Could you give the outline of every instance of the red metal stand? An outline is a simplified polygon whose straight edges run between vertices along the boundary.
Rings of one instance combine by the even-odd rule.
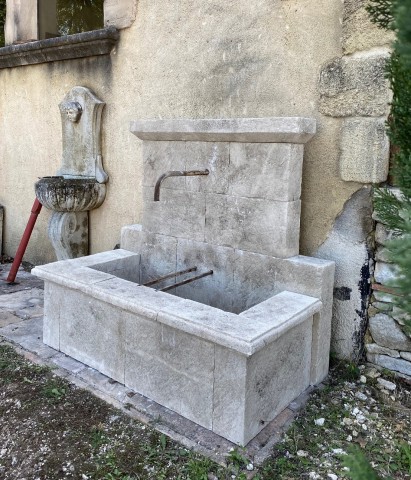
[[[9,274],[6,281],[10,283],[13,283],[15,279],[24,254],[32,232],[38,216],[42,208],[42,204],[36,198],[32,207],[31,214],[24,232],[23,236],[21,240],[10,270]]]

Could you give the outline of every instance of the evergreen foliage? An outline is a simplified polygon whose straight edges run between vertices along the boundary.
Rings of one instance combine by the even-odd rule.
[[[372,20],[382,28],[387,29],[391,29],[394,20],[393,15],[393,0],[372,0],[368,6],[367,9],[371,16]]]
[[[397,33],[392,56],[387,69],[387,74],[393,94],[390,116],[388,122],[388,133],[394,152],[390,172],[395,186],[399,188],[400,193],[396,195],[386,188],[376,189],[375,198],[375,208],[379,218],[392,230],[401,233],[402,237],[390,242],[387,247],[391,253],[391,259],[398,268],[398,277],[394,284],[401,296],[396,297],[396,304],[410,316],[405,329],[411,332],[411,134],[411,0],[372,0],[368,8],[370,14],[373,21],[383,28],[393,30]]]
[[[406,225],[406,231],[402,237],[390,242],[390,250],[392,259],[399,269],[399,278],[396,285],[400,288],[401,295],[396,301],[397,306],[401,308],[405,312],[409,319],[411,319],[411,220]],[[405,321],[404,332],[411,335],[411,321]]]
[[[411,0],[401,0],[400,2],[397,0],[398,2],[395,17],[395,24],[397,32],[397,41],[396,50],[401,57],[404,65],[410,72],[411,68]]]
[[[371,466],[366,457],[358,447],[354,447],[349,450],[349,455],[343,457],[342,462],[345,467],[350,468],[346,475],[353,480],[382,480],[376,473]]]

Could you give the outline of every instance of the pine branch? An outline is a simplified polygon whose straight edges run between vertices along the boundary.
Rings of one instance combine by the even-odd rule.
[[[347,476],[353,480],[382,480],[373,469],[365,456],[361,450],[357,447],[352,447],[349,452],[349,455],[344,455],[342,462],[344,466],[349,468],[349,472],[346,472]]]

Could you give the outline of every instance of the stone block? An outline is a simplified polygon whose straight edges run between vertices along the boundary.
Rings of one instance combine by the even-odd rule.
[[[376,354],[387,355],[394,358],[399,358],[400,354],[397,350],[393,350],[379,345],[375,343],[371,343],[366,345],[366,349],[367,353],[372,354]]]
[[[46,300],[44,306],[43,329],[43,342],[56,350],[60,350],[60,315],[58,310],[55,306],[54,299],[55,285],[50,282],[46,282],[44,288],[44,297]],[[57,293],[58,295],[58,288]]]
[[[373,293],[374,298],[379,302],[385,302],[389,303],[393,301],[393,296],[385,292],[374,290]]]
[[[388,249],[384,247],[380,246],[377,246],[375,253],[375,260],[381,262],[389,263],[390,261],[390,254]]]
[[[137,12],[137,0],[104,0],[104,20],[105,26],[113,26],[119,29],[126,28],[131,26],[135,20]]]
[[[385,368],[402,373],[406,375],[411,376],[411,363],[403,359],[399,359],[393,358],[389,356],[377,354],[367,354],[367,360],[370,362]]]
[[[393,350],[411,351],[411,341],[403,332],[398,324],[390,316],[383,314],[378,314],[369,319],[369,328],[375,343]]]
[[[335,269],[335,265],[333,261],[326,260],[303,256],[299,255],[288,259],[285,259],[278,263],[276,279],[276,289],[280,290],[287,290],[302,294],[307,295],[320,299],[323,305],[319,314],[314,316],[313,326],[312,345],[311,384],[316,384],[323,380],[328,373],[331,332],[331,324],[333,304],[333,293]]]
[[[372,52],[358,57],[348,57],[336,58],[324,65],[320,73],[319,88],[321,96],[319,107],[320,112],[326,115],[335,117],[386,116],[389,111],[390,92],[386,78],[385,70],[389,54],[388,49],[386,53],[376,53]]]
[[[181,308],[183,299],[169,295],[165,293],[159,292],[151,288],[140,286],[134,283],[128,282],[118,278],[111,278],[106,281],[93,286],[92,290],[96,298],[120,308],[144,316],[149,319],[154,320],[157,316],[160,310],[171,304],[177,308]]]
[[[177,267],[177,239],[173,237],[146,232],[142,232],[142,242],[140,247],[141,257],[140,274],[141,284],[154,280],[160,277],[176,271]]]
[[[276,284],[277,273],[281,260],[277,258],[245,251],[241,250],[235,250],[234,267],[234,288],[233,313],[239,313],[252,307],[257,304],[266,300],[277,293],[281,291]]]
[[[247,442],[244,435],[245,431],[245,410],[246,406],[244,400],[247,394],[246,386],[247,372],[247,357],[229,349],[218,346],[216,346],[215,351],[214,391],[213,400],[213,430],[218,434],[224,437],[227,431],[232,432],[233,441],[241,445],[246,445]]]
[[[144,229],[152,233],[157,233],[182,238],[187,238],[199,241],[204,241],[205,216],[206,212],[205,195],[201,193],[196,193],[184,191],[179,191],[162,188],[160,201],[156,202],[153,201],[153,188],[144,187],[143,191],[145,208],[143,212],[143,222]]]
[[[289,143],[304,144],[312,138],[316,131],[316,120],[311,118],[295,117],[269,117],[265,118],[239,118],[217,119],[183,119],[179,118],[169,119],[148,119],[132,121],[130,125],[130,131],[139,138],[146,141],[183,141],[206,142],[226,142]]]
[[[377,261],[375,265],[374,276],[376,282],[381,284],[386,285],[395,280],[397,276],[396,268],[393,264]]]
[[[168,171],[177,170],[185,170],[187,148],[185,142],[179,142],[175,141],[165,142],[148,141],[143,143],[143,186],[154,187],[159,177]],[[184,190],[185,186],[185,177],[174,177],[166,180],[162,187],[178,190]]]
[[[56,37],[36,41],[36,42],[29,41],[11,45],[0,50],[0,68],[8,68],[73,59],[110,54],[116,44],[119,37],[119,31],[114,27],[108,27],[108,28],[79,33],[68,36]]]
[[[134,255],[129,255],[122,258],[117,258],[90,266],[94,270],[95,270],[107,273],[116,277],[131,281],[132,282],[139,283],[140,279],[140,271],[141,255],[136,254]]]
[[[212,429],[213,390],[214,346],[207,342],[185,333],[156,322],[150,322],[134,318],[127,322],[127,344],[126,348],[127,358],[125,369],[125,377],[126,385],[144,395],[207,428]]]
[[[391,315],[397,321],[402,324],[404,324],[405,321],[410,320],[409,316],[401,309],[396,306],[393,306],[393,311]]]
[[[210,173],[206,176],[200,176],[186,177],[186,190],[196,192],[207,192],[219,194],[225,194],[228,192],[229,180],[229,172],[231,168],[230,144],[226,142],[185,142],[187,146],[186,155],[185,170],[201,170],[208,169]]]
[[[380,245],[384,245],[389,241],[398,237],[398,236],[399,235],[394,232],[389,230],[384,224],[378,222],[376,223],[375,236],[375,241]]]
[[[301,185],[303,154],[303,145],[291,144],[267,144],[245,143],[230,143],[230,158],[229,195],[241,197],[262,198],[270,200],[287,201],[299,200],[301,193]]]
[[[244,427],[245,434],[244,445],[250,440],[267,424],[272,420],[293,400],[310,385],[311,351],[312,321],[306,321],[286,332],[284,336],[275,341],[248,359],[246,390],[247,391]]]
[[[12,311],[26,307],[28,305],[38,305],[38,299],[43,299],[43,293],[42,289],[38,288],[33,289],[25,290],[18,291],[4,295],[0,296],[0,307],[8,311]]]
[[[143,145],[144,172],[143,181],[144,186],[154,187],[159,177],[165,173],[174,170],[179,171],[202,170],[208,169],[210,173],[206,176],[173,177],[165,180],[160,191],[160,201],[163,187],[172,190],[185,190],[195,192],[209,192],[225,194],[228,189],[228,170],[230,162],[230,156],[229,143],[223,142],[195,142],[167,141],[162,142],[146,141]]]
[[[393,307],[392,304],[383,302],[374,302],[373,304],[373,308],[374,307],[380,311],[385,312],[391,312]]]
[[[402,358],[407,361],[411,362],[411,352],[400,352],[400,354],[401,358]]]
[[[97,299],[90,301],[90,297],[81,292],[54,285],[53,290],[53,301],[48,303],[48,316],[52,319],[59,319],[59,325],[60,341],[59,350],[76,359],[94,368],[120,382],[124,384],[124,373],[125,363],[124,359],[125,345],[125,323],[130,314],[119,309],[114,313],[115,307]],[[61,320],[64,311],[64,318],[70,318],[70,322]]]
[[[394,33],[380,28],[370,20],[370,15],[365,8],[368,4],[368,0],[346,0],[344,3],[343,28],[343,36],[342,41],[344,54],[348,55],[358,51],[368,50],[374,47],[386,45],[390,45],[394,39]]]
[[[297,255],[299,248],[299,230],[301,201],[289,202],[279,202],[260,199],[207,194],[207,201],[205,235],[205,241],[217,245],[226,246],[282,258]]]
[[[137,253],[141,253],[143,243],[145,238],[143,234],[143,228],[141,224],[133,224],[124,226],[121,230],[121,234],[120,245],[122,249]]]
[[[67,370],[73,374],[76,375],[87,367],[84,364],[62,353],[59,353],[53,356],[53,363],[61,368]]]
[[[380,183],[387,179],[389,163],[389,142],[386,132],[385,119],[355,118],[350,118],[343,121],[342,130],[340,141],[340,174],[342,179],[346,181],[353,181],[363,183]]]
[[[7,339],[19,344],[23,346],[27,345],[27,349],[31,351],[38,350],[51,350],[42,343],[41,338],[42,328],[43,322],[41,317],[37,317],[17,323],[11,323],[1,329],[1,335]]]
[[[233,279],[236,266],[234,249],[226,247],[215,246],[200,242],[196,242],[189,240],[179,239],[177,249],[177,262],[176,271],[180,271],[192,267],[197,267],[197,271],[186,275],[190,277],[213,269],[213,274],[181,287],[176,288],[174,293],[180,297],[192,300],[230,312],[236,312],[235,307],[233,309],[233,303],[237,294]],[[177,282],[185,279],[185,276],[175,278]]]
[[[20,323],[22,321],[21,318],[7,311],[0,311],[0,328],[2,328],[10,324]]]

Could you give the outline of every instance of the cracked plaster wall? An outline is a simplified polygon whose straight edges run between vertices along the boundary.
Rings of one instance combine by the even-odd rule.
[[[34,198],[33,185],[38,177],[55,174],[61,162],[61,129],[58,105],[68,90],[76,85],[85,85],[106,103],[103,115],[103,159],[110,178],[106,200],[101,208],[90,213],[91,253],[112,248],[119,241],[120,227],[140,222],[142,206],[141,171],[141,144],[129,131],[129,121],[137,118],[305,116],[315,117],[318,122],[318,133],[306,150],[303,185],[302,252],[310,254],[323,242],[343,204],[359,186],[342,181],[338,176],[338,161],[340,120],[324,116],[318,109],[318,77],[321,66],[329,59],[341,54],[341,27],[342,5],[340,0],[259,0],[253,3],[246,0],[209,1],[195,0],[167,1],[139,0],[135,22],[130,27],[122,30],[118,45],[109,57],[74,60],[0,70],[0,170],[0,201],[5,207],[5,251],[13,256],[20,239]],[[42,211],[25,256],[34,264],[53,260],[53,253],[46,234],[49,212]]]
[[[357,348],[359,327],[355,311],[361,307],[358,285],[367,256],[365,241],[351,242],[350,237],[350,220],[336,219],[346,203],[362,187],[384,176],[386,153],[378,147],[386,144],[381,132],[381,125],[388,110],[389,92],[381,74],[391,39],[368,22],[364,12],[365,0],[257,0],[253,2],[246,0],[182,0],[176,3],[170,0],[121,0],[131,7],[129,19],[119,27],[125,26],[117,46],[109,57],[81,59],[0,70],[0,203],[5,206],[4,252],[13,256],[23,232],[34,197],[33,185],[39,176],[55,174],[61,163],[61,129],[58,103],[74,85],[85,85],[107,104],[103,113],[103,155],[105,168],[110,176],[106,200],[103,206],[90,214],[90,248],[92,253],[110,249],[118,242],[122,225],[140,223],[142,211],[142,176],[141,143],[129,133],[129,121],[137,118],[307,116],[317,118],[318,133],[307,146],[304,162],[302,195],[301,252],[310,255],[324,256],[337,261],[339,295],[345,296],[351,288],[351,300],[336,299],[334,322],[334,349],[347,357]],[[47,237],[48,212],[43,211],[35,228],[25,259],[38,264],[54,260],[53,250]],[[370,154],[365,166],[363,155],[371,143],[378,154],[378,166]],[[354,125],[360,125],[357,143],[346,142]],[[116,1],[106,1],[106,12],[115,7]],[[350,264],[345,264],[343,252],[350,257]]]
[[[370,290],[370,272],[373,268],[372,257],[369,246],[371,235],[373,231],[371,187],[363,187],[355,193],[345,204],[343,210],[336,220],[330,235],[317,251],[316,256],[326,259],[335,260],[336,266],[334,293],[332,335],[332,350],[340,357],[356,359],[362,354],[363,338],[367,325],[367,313]]]

